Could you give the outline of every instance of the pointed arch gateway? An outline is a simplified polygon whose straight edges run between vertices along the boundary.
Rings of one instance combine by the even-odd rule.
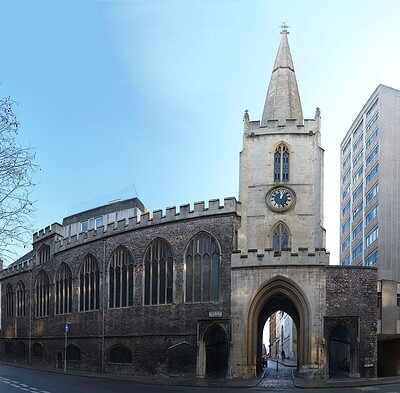
[[[305,365],[310,363],[311,351],[310,322],[310,306],[307,297],[300,287],[292,280],[283,276],[276,276],[264,283],[254,295],[249,308],[247,326],[248,326],[247,337],[247,359],[248,365],[254,365],[258,374],[261,370],[261,353],[263,328],[268,318],[275,312],[281,310],[289,314],[296,326],[297,332],[297,345],[298,352],[297,365],[298,369]]]

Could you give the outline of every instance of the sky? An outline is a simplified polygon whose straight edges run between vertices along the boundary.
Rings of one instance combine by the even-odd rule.
[[[322,124],[322,146],[325,150],[325,227],[327,231],[327,250],[331,252],[331,264],[339,264],[339,145],[364,104],[380,83],[400,90],[399,53],[400,1],[386,0],[285,0],[96,0],[62,1],[0,0],[2,43],[0,67],[0,97],[11,96],[18,104],[15,110],[21,123],[19,143],[35,147],[40,170],[33,176],[36,183],[33,196],[36,201],[35,232],[74,212],[94,207],[113,199],[138,196],[150,211],[200,201],[234,196],[238,198],[239,153],[242,147],[243,113],[248,108],[251,120],[259,120],[280,39],[280,26],[285,20],[290,27],[289,41],[305,118],[313,118],[316,106],[321,108]]]

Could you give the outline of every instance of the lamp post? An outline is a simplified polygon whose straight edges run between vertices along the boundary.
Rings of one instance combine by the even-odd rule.
[[[278,359],[279,361],[278,356],[279,356],[278,353],[279,342],[279,338],[277,339],[276,340],[276,371],[278,371]]]
[[[64,372],[68,371],[67,370],[67,346],[68,336],[69,326],[70,322],[67,321],[65,325],[65,331],[64,333],[65,337],[64,352]]]

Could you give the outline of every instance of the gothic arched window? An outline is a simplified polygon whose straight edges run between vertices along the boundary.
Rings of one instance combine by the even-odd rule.
[[[24,282],[20,281],[17,283],[16,290],[16,315],[19,317],[25,316],[25,287]]]
[[[14,296],[12,288],[10,284],[7,284],[6,291],[6,316],[9,317],[13,317],[14,315]]]
[[[38,342],[36,342],[32,344],[32,357],[38,358],[42,358],[43,354],[43,345],[40,343]]]
[[[187,303],[198,302],[219,301],[219,276],[220,254],[220,248],[215,238],[209,234],[202,232],[194,237],[190,242],[187,249],[185,257],[186,287],[185,299]]]
[[[20,340],[17,342],[16,353],[17,357],[20,358],[24,358],[26,353],[26,347],[24,341]]]
[[[274,182],[289,182],[289,152],[288,148],[285,144],[281,143],[276,149],[274,155]]]
[[[276,251],[281,251],[281,250],[289,247],[289,231],[286,225],[282,223],[279,223],[274,227],[273,232],[273,250]]]
[[[49,315],[49,280],[47,274],[42,270],[38,275],[35,286],[36,296],[36,314],[35,312],[36,317],[43,317]]]
[[[72,312],[72,275],[71,270],[66,263],[62,263],[57,270],[55,278],[55,314],[66,314]]]
[[[111,363],[132,364],[132,352],[128,347],[121,345],[116,345],[110,349],[109,352],[109,357],[110,355],[109,362]]]
[[[155,239],[147,249],[144,264],[145,275],[144,296],[144,305],[164,304],[168,304],[172,303],[173,297],[173,260],[171,247],[164,239]]]
[[[95,257],[91,255],[87,255],[84,259],[81,265],[79,277],[80,293],[80,311],[87,311],[98,310],[99,306],[100,282],[100,274],[98,265],[97,261]]]
[[[81,350],[77,345],[73,344],[68,344],[68,345],[66,349],[66,353],[67,361],[81,361]]]
[[[37,255],[37,260],[38,264],[42,264],[50,260],[51,254],[51,249],[49,245],[45,244],[38,250]]]
[[[133,306],[134,268],[133,258],[130,252],[124,247],[119,247],[112,254],[109,266],[109,308],[116,308]]]

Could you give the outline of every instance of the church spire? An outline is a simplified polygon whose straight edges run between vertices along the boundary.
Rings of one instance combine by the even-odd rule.
[[[278,124],[284,125],[287,119],[296,119],[298,124],[303,124],[303,116],[300,98],[292,59],[288,42],[288,28],[287,23],[283,21],[281,35],[282,35],[267,93],[261,123],[261,127],[267,127],[267,120],[278,120]]]

